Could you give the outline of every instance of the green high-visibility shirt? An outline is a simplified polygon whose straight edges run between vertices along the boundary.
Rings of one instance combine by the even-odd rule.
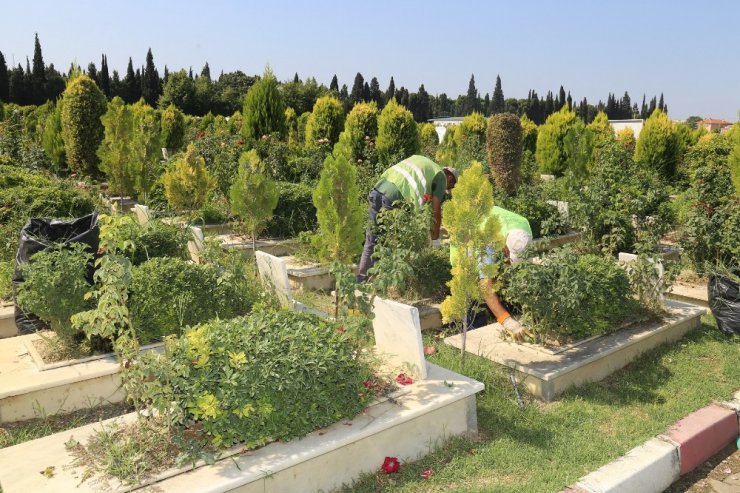
[[[485,217],[479,228],[483,229],[489,217],[497,217],[501,227],[501,236],[505,242],[509,232],[515,229],[521,229],[528,232],[531,238],[532,231],[528,220],[522,216],[513,212],[494,205],[489,216]],[[452,265],[455,265],[458,249],[457,245],[451,243],[450,248],[450,260]]]
[[[423,195],[437,196],[441,202],[445,197],[447,183],[443,168],[424,156],[413,155],[388,169],[383,173],[374,188],[384,194],[392,203],[398,201],[410,201],[419,205],[424,204]]]

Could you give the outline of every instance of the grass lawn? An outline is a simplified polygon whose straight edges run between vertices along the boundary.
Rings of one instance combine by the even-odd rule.
[[[425,343],[436,345],[437,353],[429,357],[430,361],[481,381],[487,389],[477,397],[479,433],[475,438],[458,438],[436,445],[436,451],[414,463],[402,463],[400,471],[391,475],[379,473],[366,476],[346,490],[356,492],[425,492],[440,491],[473,492],[556,492],[650,438],[662,432],[675,421],[714,400],[729,400],[734,391],[740,389],[740,338],[727,338],[717,330],[713,317],[705,316],[701,327],[675,343],[655,349],[605,380],[568,391],[558,401],[546,404],[525,396],[524,408],[520,409],[506,371],[484,359],[467,355],[464,369],[460,367],[459,350],[443,345],[441,339],[430,336]],[[420,474],[429,469],[433,471],[427,480]]]

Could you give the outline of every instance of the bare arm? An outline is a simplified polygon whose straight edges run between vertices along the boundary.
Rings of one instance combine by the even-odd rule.
[[[432,196],[431,203],[432,207],[433,219],[433,224],[431,234],[433,240],[438,240],[439,236],[441,224],[441,201],[437,196]]]
[[[493,283],[491,279],[480,279],[479,284],[480,288],[484,297],[484,299],[488,307],[493,313],[497,320],[502,316],[508,312],[501,303],[497,294],[493,289]]]

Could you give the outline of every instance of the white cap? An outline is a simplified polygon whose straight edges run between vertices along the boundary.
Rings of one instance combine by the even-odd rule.
[[[506,246],[509,251],[509,258],[512,264],[518,263],[522,260],[521,255],[531,241],[532,239],[530,233],[522,229],[513,229],[508,234],[506,240]]]

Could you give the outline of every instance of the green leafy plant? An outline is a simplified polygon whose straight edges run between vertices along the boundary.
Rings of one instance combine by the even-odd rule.
[[[388,167],[412,155],[417,154],[420,148],[420,142],[418,129],[411,112],[393,99],[385,105],[378,118],[378,134],[376,142],[379,161]]]
[[[100,169],[106,174],[109,184],[109,190],[122,196],[130,196],[134,190],[134,180],[133,159],[131,145],[133,130],[133,116],[131,110],[120,97],[115,97],[108,105],[108,110],[101,118],[104,128],[104,137],[98,149],[97,154],[100,159]]]
[[[200,208],[205,202],[214,185],[213,181],[205,167],[204,159],[199,155],[193,146],[189,145],[185,153],[176,161],[173,169],[165,173],[162,178],[165,189],[165,194],[169,203],[176,209],[191,212]]]
[[[523,313],[522,320],[535,334],[537,341],[541,342],[547,339],[554,339],[560,342],[570,342],[605,333],[618,327],[625,317],[638,309],[638,304],[633,298],[628,274],[611,259],[592,254],[579,254],[569,246],[551,251],[538,262],[522,262],[507,269],[504,274],[506,300],[521,307]]]
[[[560,111],[550,115],[542,126],[538,129],[537,140],[536,158],[540,166],[541,172],[549,174],[562,175],[569,171],[577,176],[581,176],[585,173],[587,162],[591,155],[589,131],[581,119],[577,117],[575,113],[564,106]]]
[[[344,125],[344,110],[341,102],[337,99],[331,96],[325,96],[318,99],[315,104],[306,124],[306,136],[305,141],[307,146],[314,147],[325,143],[332,146],[336,143]]]
[[[292,238],[297,236],[301,233],[315,230],[317,226],[316,208],[313,203],[313,187],[306,183],[277,182],[276,186],[279,194],[279,198],[272,218],[267,226],[266,233],[269,237],[284,238]]]
[[[657,172],[666,179],[672,179],[675,175],[678,165],[680,148],[674,124],[669,119],[665,112],[657,110],[646,120],[636,144],[634,158],[637,163],[647,168]]]
[[[562,235],[570,231],[569,221],[559,212],[557,207],[544,200],[548,197],[547,192],[541,182],[535,182],[521,185],[513,197],[501,192],[495,193],[496,198],[501,207],[516,213],[528,219],[534,238]]]
[[[92,79],[85,75],[81,75],[70,80],[64,93],[64,102],[61,115],[62,133],[65,147],[66,159],[71,170],[86,175],[97,175],[99,161],[96,152],[104,136],[103,124],[100,119],[106,112],[106,100],[105,96]]]
[[[67,246],[58,245],[49,250],[39,252],[33,255],[30,262],[22,265],[24,280],[19,286],[17,302],[23,310],[33,313],[48,324],[62,342],[74,346],[74,337],[77,332],[73,327],[71,320],[72,315],[86,310],[89,306],[85,296],[90,287],[86,277],[92,261],[92,254],[87,251],[87,246],[78,242]]]
[[[486,139],[487,155],[492,177],[496,185],[510,195],[514,194],[521,181],[522,143],[522,127],[519,118],[511,113],[500,113],[490,117],[487,128]]]

